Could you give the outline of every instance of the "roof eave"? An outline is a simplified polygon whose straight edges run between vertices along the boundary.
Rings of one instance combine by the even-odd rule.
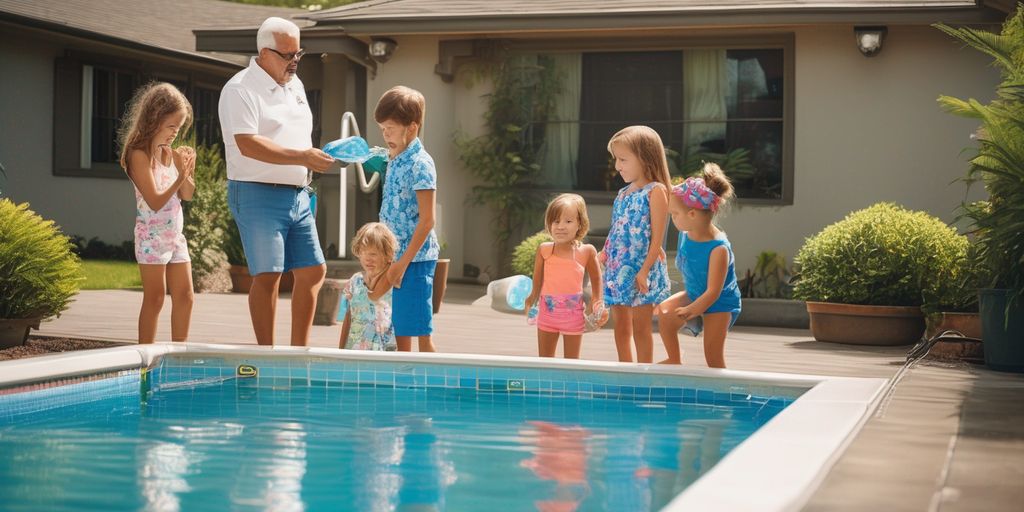
[[[50,31],[72,36],[157,54],[164,56],[208,65],[229,66],[235,69],[242,69],[244,65],[200,53],[142,43],[138,41],[120,38],[100,33],[46,20],[18,15],[13,13],[0,11],[0,20],[36,29]]]
[[[343,27],[347,35],[400,34],[424,34],[509,33],[596,30],[630,30],[676,28],[693,28],[707,26],[741,26],[748,27],[835,24],[893,25],[931,24],[941,21],[948,24],[992,24],[1004,22],[1006,14],[998,10],[984,7],[957,7],[953,8],[889,9],[811,9],[787,10],[778,9],[715,11],[701,11],[662,13],[604,13],[541,15],[474,15],[454,17],[416,16],[350,19],[314,18],[318,27]]]

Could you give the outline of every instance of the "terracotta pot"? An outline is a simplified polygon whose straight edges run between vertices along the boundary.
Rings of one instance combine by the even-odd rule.
[[[41,317],[34,317],[25,319],[0,319],[0,349],[15,347],[24,345],[31,328],[39,329]]]
[[[811,330],[815,340],[830,342],[867,345],[903,345],[915,343],[921,339],[925,329],[924,317],[919,307],[857,305],[817,302],[807,302]]]
[[[432,301],[434,314],[438,314],[446,289],[446,283],[449,270],[450,259],[439,259],[436,264],[434,276]]]
[[[942,312],[939,319],[934,325],[930,325],[926,335],[929,338],[948,330],[952,330],[957,331],[967,337],[981,339],[982,333],[980,315],[976,312],[972,313],[952,312]]]
[[[241,265],[231,265],[229,268],[229,273],[232,283],[232,292],[237,293],[248,293],[252,285],[252,276],[249,275],[247,266]],[[294,279],[291,272],[287,272],[282,275],[279,285],[279,292],[290,292],[294,284]]]

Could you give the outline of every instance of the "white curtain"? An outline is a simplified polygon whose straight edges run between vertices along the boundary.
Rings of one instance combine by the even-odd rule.
[[[554,112],[546,127],[544,152],[541,159],[541,170],[546,186],[559,189],[573,189],[577,182],[576,173],[579,149],[579,128],[582,68],[582,58],[580,52],[579,53],[553,54],[548,56],[553,60],[557,74],[562,80],[562,89],[556,100]]]
[[[688,121],[684,126],[684,147],[688,154],[700,150],[702,143],[707,141],[726,139],[726,123],[722,122],[727,118],[726,96],[728,89],[728,78],[726,60],[726,49],[695,49],[683,51],[684,109],[684,119]]]

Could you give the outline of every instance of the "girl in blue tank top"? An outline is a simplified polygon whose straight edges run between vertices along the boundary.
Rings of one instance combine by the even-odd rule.
[[[725,368],[724,345],[727,333],[738,317],[741,310],[741,300],[734,267],[734,255],[726,234],[712,222],[723,204],[733,197],[733,188],[724,173],[716,164],[706,163],[701,177],[692,177],[672,188],[669,210],[673,223],[680,232],[676,263],[685,281],[685,291],[673,295],[658,306],[659,330],[669,358],[662,363],[681,364],[678,330],[682,327],[693,335],[699,335],[703,323],[705,360],[710,368]]]

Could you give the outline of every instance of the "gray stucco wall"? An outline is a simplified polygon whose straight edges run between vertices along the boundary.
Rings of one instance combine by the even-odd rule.
[[[2,127],[0,139],[0,160],[7,169],[8,179],[4,195],[17,203],[28,202],[33,210],[46,218],[52,219],[67,233],[89,238],[96,237],[109,243],[133,239],[134,203],[131,186],[127,180],[77,177],[59,177],[53,175],[53,94],[54,59],[63,53],[64,47],[39,38],[28,39],[4,37],[0,41],[5,78],[0,81],[0,112]]]
[[[890,26],[883,51],[874,58],[864,58],[856,49],[851,25],[795,29],[795,99],[794,204],[782,206],[737,205],[719,221],[734,243],[739,273],[752,266],[759,251],[779,251],[791,261],[804,239],[851,212],[879,201],[895,201],[910,208],[925,210],[951,223],[967,188],[961,183],[952,183],[967,170],[962,149],[970,145],[975,123],[943,113],[934,100],[941,94],[990,100],[999,76],[985,57],[956,43],[928,26]],[[437,60],[437,38],[428,35],[398,38],[399,47],[393,59],[381,67],[377,78],[368,82],[368,109],[371,113],[377,97],[390,86],[401,84],[420,89],[427,97],[426,146],[436,160],[443,216],[442,237],[447,240],[453,260],[452,275],[460,276],[463,261],[485,268],[497,262],[486,212],[465,206],[465,196],[474,182],[459,162],[450,138],[459,130],[472,134],[480,132],[487,84],[467,88],[464,82],[443,83],[432,69]],[[590,205],[591,224],[608,226],[611,205]],[[970,197],[980,197],[984,192],[977,186]]]

